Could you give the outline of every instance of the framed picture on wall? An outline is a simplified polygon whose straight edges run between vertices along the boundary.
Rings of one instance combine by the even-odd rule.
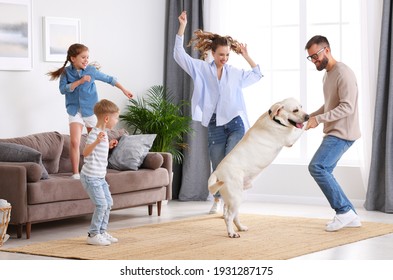
[[[30,70],[33,68],[32,49],[32,13],[31,0],[0,0],[0,70]]]
[[[44,57],[45,61],[61,62],[65,62],[67,54],[68,47],[75,43],[80,43],[80,19],[68,18],[44,17],[43,19],[44,51]]]

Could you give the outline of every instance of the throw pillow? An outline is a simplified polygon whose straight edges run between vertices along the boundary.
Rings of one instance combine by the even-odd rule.
[[[157,169],[161,167],[164,161],[163,156],[159,153],[153,153],[151,152],[147,154],[141,166],[142,168],[153,169],[153,170]]]
[[[48,173],[42,162],[42,154],[38,151],[34,149],[27,146],[22,145],[13,143],[0,143],[0,161],[9,162],[33,162],[37,163],[41,166],[42,172],[41,179],[49,179]]]
[[[127,130],[123,129],[125,128],[118,129],[114,128],[116,129],[109,130],[107,131],[108,137],[109,140],[114,139],[120,140],[118,139],[122,138],[120,137],[124,135],[129,135]]]
[[[4,139],[0,139],[0,143],[13,143],[22,145],[27,146],[34,149],[38,151],[42,154],[42,162],[49,174],[53,174],[58,172],[60,157],[62,152],[64,140],[62,135],[58,132],[45,132],[41,133],[33,134],[27,136],[14,138]]]
[[[113,150],[108,160],[109,168],[119,170],[121,171],[126,170],[138,170],[146,156],[153,144],[156,134],[143,134],[139,135],[123,135],[120,139],[118,145]]]

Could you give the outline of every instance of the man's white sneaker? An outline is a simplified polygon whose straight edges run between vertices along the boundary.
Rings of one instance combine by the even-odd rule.
[[[218,213],[218,209],[220,204],[220,201],[214,201],[214,202],[209,212],[209,214],[214,214]]]
[[[355,220],[354,220],[350,223],[345,226],[345,227],[350,228],[352,228],[361,227],[362,225],[360,221],[360,219],[358,215]],[[330,221],[325,225],[327,226],[332,223],[333,223],[334,220]]]
[[[361,223],[359,217],[352,209],[346,213],[342,214],[337,214],[334,218],[332,222],[327,224],[326,229],[326,231],[330,232],[339,230],[345,227],[360,227]]]
[[[118,239],[110,235],[109,233],[105,232],[101,234],[102,236],[110,242],[113,243],[117,243],[118,241]]]
[[[74,179],[79,180],[80,180],[80,174],[73,174],[71,177]]]
[[[87,243],[91,245],[93,245],[106,246],[111,244],[111,242],[105,238],[100,234],[96,234],[95,236],[88,236],[87,239]]]

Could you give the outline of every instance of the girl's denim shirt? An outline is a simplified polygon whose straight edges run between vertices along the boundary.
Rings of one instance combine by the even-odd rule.
[[[79,70],[75,69],[72,65],[66,67],[63,73],[60,78],[59,88],[61,93],[65,95],[66,108],[68,114],[74,116],[80,111],[83,117],[88,117],[94,114],[93,110],[94,106],[98,101],[98,96],[96,87],[95,82],[97,80],[110,84],[114,87],[118,80],[114,77],[105,74],[99,71],[96,67],[92,65],[88,65],[85,69]],[[90,82],[86,82],[83,84],[77,87],[72,91],[70,84],[89,74],[91,78]]]

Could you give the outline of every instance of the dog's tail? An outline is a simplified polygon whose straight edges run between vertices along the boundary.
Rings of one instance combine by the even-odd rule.
[[[224,183],[223,181],[219,181],[214,171],[209,178],[208,183],[208,188],[211,194],[215,194],[220,190]]]

